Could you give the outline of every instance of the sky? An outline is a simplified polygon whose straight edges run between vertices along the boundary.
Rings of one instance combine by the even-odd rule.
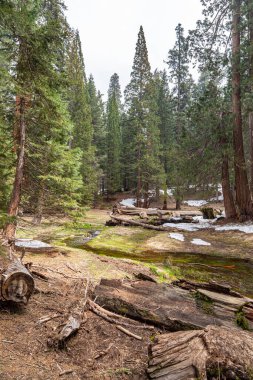
[[[167,57],[169,49],[173,48],[175,41],[175,28],[180,22],[186,30],[195,28],[196,21],[201,17],[201,7],[200,0],[64,0],[67,7],[66,13],[68,21],[72,27],[79,30],[85,62],[87,77],[91,74],[94,76],[96,86],[103,94],[107,94],[110,78],[115,72],[119,75],[122,92],[129,81],[134,55],[138,32],[141,24],[143,26],[146,39],[150,62],[152,70],[166,68],[164,61]]]

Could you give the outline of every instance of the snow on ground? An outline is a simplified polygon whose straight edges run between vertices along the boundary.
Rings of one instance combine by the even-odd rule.
[[[171,233],[170,232],[169,237],[176,240],[181,241],[183,242],[185,239],[183,234],[177,233]]]
[[[221,226],[214,225],[214,223],[218,220],[216,219],[210,220],[204,219],[200,216],[198,216],[193,218],[194,220],[198,220],[200,222],[196,224],[194,223],[166,223],[162,226],[172,228],[184,231],[194,232],[199,230],[202,229],[212,229],[216,231],[239,231],[248,234],[253,234],[253,223],[240,223],[242,224],[236,223],[228,224]]]
[[[37,240],[27,239],[18,239],[15,241],[15,245],[19,247],[30,248],[48,248],[52,247],[50,245],[43,242]]]
[[[246,233],[247,234],[253,233],[253,224],[251,223],[246,223],[242,224],[229,224],[221,226],[219,226],[215,227],[215,230],[218,231],[233,231],[235,230]]]
[[[212,197],[214,198],[209,199],[209,202],[213,202],[220,201],[220,202],[224,201],[224,199],[223,195],[219,195],[217,199],[217,197]]]
[[[211,244],[201,239],[193,239],[191,242],[192,244],[200,246],[211,246]]]
[[[192,218],[195,220],[200,222],[198,223],[166,223],[162,226],[167,227],[176,228],[176,229],[193,232],[202,229],[207,229],[211,227],[211,224],[217,219],[211,220],[206,220],[202,218],[204,217],[199,216]]]
[[[207,204],[208,202],[205,200],[186,200],[188,201],[184,201],[183,203],[189,205],[187,206],[196,207],[200,207]]]
[[[120,202],[120,203],[122,206],[135,207],[134,204],[136,201],[136,199],[132,198],[127,198],[129,199],[125,199]]]

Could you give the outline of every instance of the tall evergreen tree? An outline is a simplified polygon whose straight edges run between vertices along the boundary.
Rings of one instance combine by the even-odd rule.
[[[106,131],[105,114],[104,105],[100,91],[97,91],[94,79],[92,75],[90,75],[88,82],[89,101],[91,109],[91,113],[93,130],[93,144],[96,149],[96,156],[97,160],[100,170],[98,174],[100,178],[100,192],[104,194],[105,192],[105,183],[106,161],[107,152],[106,135]]]
[[[148,193],[158,184],[162,182],[161,178],[163,170],[160,160],[159,128],[158,127],[159,119],[157,115],[156,90],[148,58],[148,53],[143,29],[141,25],[138,35],[134,60],[131,75],[131,80],[126,88],[125,93],[127,113],[127,122],[124,127],[128,130],[123,134],[130,136],[132,141],[124,158],[127,163],[127,171],[129,186],[136,192],[137,206],[142,205],[142,199],[144,199],[144,207],[148,207]]]
[[[40,0],[36,2],[28,1],[6,2],[6,7],[1,9],[1,17],[13,44],[5,44],[12,58],[12,76],[14,92],[16,99],[15,128],[17,159],[15,178],[9,209],[9,215],[13,216],[17,214],[21,196],[21,185],[23,189],[23,203],[36,213],[39,222],[44,207],[62,210],[76,205],[75,201],[79,196],[78,191],[80,184],[78,170],[79,152],[69,152],[68,144],[72,127],[62,94],[64,84],[62,58],[64,53],[67,30],[62,4],[55,0],[46,1]],[[14,232],[12,226],[7,226],[6,235],[11,237]]]
[[[82,156],[80,168],[83,182],[82,195],[82,204],[89,204],[93,201],[95,193],[97,189],[97,177],[95,151],[92,145],[93,134],[93,130],[91,110],[91,106],[89,100],[89,96],[88,85],[85,72],[84,60],[81,45],[79,34],[78,32],[71,32],[67,55],[67,60],[66,64],[67,68],[67,77],[69,85],[67,92],[68,107],[73,127],[72,137],[70,143],[71,148],[79,148]]]
[[[108,195],[118,191],[122,188],[121,173],[121,150],[122,144],[120,112],[121,105],[120,102],[121,95],[120,91],[119,78],[117,74],[114,74],[111,78],[108,92],[107,113],[106,123],[107,129],[107,165],[106,170],[107,184],[106,184]]]
[[[176,199],[176,208],[181,209],[181,202],[183,198],[184,189],[186,185],[184,172],[185,168],[185,159],[183,150],[184,140],[186,136],[188,120],[187,117],[187,107],[189,107],[193,82],[189,70],[189,57],[188,40],[184,35],[184,29],[180,23],[176,28],[176,42],[174,48],[169,51],[167,64],[169,69],[169,78],[173,84],[172,92],[174,103],[174,145],[170,151],[171,171],[170,179],[171,185],[175,188],[174,195]]]

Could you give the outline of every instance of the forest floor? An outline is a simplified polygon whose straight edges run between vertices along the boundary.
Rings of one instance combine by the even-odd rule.
[[[250,274],[253,274],[252,254],[253,244],[253,235],[235,231],[227,231],[221,232],[205,230],[184,233],[185,238],[183,242],[170,238],[166,232],[144,230],[138,227],[104,227],[105,222],[109,219],[109,210],[94,209],[87,212],[84,221],[74,222],[65,218],[45,218],[40,226],[33,226],[30,217],[23,217],[18,230],[18,238],[35,238],[52,244],[58,248],[52,253],[26,253],[24,262],[33,262],[32,269],[47,276],[49,281],[36,280],[36,291],[27,306],[15,307],[6,303],[0,304],[0,380],[14,380],[95,379],[148,379],[145,370],[148,358],[148,348],[158,331],[141,330],[142,342],[127,336],[113,325],[89,311],[86,312],[86,320],[77,334],[67,344],[63,350],[47,347],[47,341],[54,333],[57,326],[63,321],[84,292],[84,283],[88,277],[93,287],[102,278],[133,278],[134,273],[143,273],[156,276],[157,280],[168,282],[179,277],[186,277],[190,279],[203,280],[215,279],[232,284],[243,293],[253,296],[253,287]],[[80,238],[85,238],[90,231],[100,231],[99,236],[81,245]],[[190,244],[193,238],[202,239],[211,243],[210,247]],[[59,316],[43,324],[37,323],[41,317],[55,315]]]

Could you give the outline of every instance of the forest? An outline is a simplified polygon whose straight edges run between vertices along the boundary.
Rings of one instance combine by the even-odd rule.
[[[165,69],[151,68],[144,27],[140,26],[133,49],[133,60],[129,82],[123,90],[118,72],[111,72],[107,94],[103,94],[97,86],[93,75],[86,72],[86,57],[78,30],[70,25],[66,16],[66,6],[62,0],[0,0],[0,379],[34,380],[45,379],[102,379],[215,380],[252,379],[253,373],[253,43],[253,0],[201,0],[202,16],[194,29],[187,31],[181,23],[176,26],[174,47],[168,46],[168,54],[164,57]]]

